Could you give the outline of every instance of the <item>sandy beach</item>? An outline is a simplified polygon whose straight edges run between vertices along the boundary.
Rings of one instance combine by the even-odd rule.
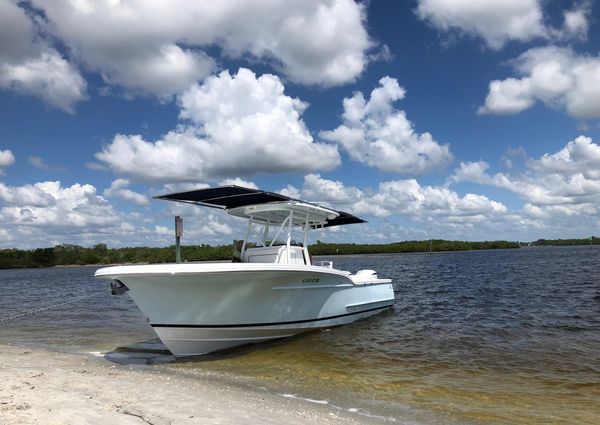
[[[328,405],[287,397],[242,384],[230,383],[215,379],[192,378],[151,367],[118,365],[91,354],[73,354],[6,345],[0,345],[0,424],[104,424],[108,423],[165,425],[170,424],[333,424],[384,423],[376,418],[366,417]]]

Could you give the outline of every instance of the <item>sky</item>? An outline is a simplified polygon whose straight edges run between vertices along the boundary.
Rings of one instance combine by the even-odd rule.
[[[356,2],[352,0],[232,0],[191,2],[182,0],[0,0],[0,248],[35,248],[63,244],[123,246],[165,246],[174,243],[173,216],[184,218],[184,244],[222,244],[243,236],[245,222],[217,210],[153,200],[152,196],[190,189],[233,184],[277,192],[362,216],[369,223],[314,231],[312,241],[378,243],[417,239],[502,240],[529,241],[541,238],[582,238],[600,234],[600,4],[586,0],[423,0]]]

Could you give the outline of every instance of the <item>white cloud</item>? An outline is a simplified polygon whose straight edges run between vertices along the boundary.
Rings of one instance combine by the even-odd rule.
[[[51,4],[41,0],[34,0],[35,5],[43,10],[48,21],[44,28],[65,43],[72,54],[91,71],[99,72],[107,83],[123,86],[127,89],[161,95],[174,94],[207,75],[215,68],[215,62],[201,49],[220,49],[223,55],[235,58],[251,57],[270,62],[283,71],[289,79],[300,83],[330,86],[354,81],[363,71],[369,61],[367,52],[373,45],[365,29],[365,6],[350,0],[299,0],[282,2],[241,0],[224,0],[216,2],[192,2],[183,0],[155,1],[150,3],[137,0],[127,2],[54,0]]]
[[[502,203],[491,200],[485,196],[469,193],[461,197],[456,192],[444,187],[422,186],[414,179],[381,182],[378,191],[374,196],[363,199],[355,208],[366,212],[376,207],[376,215],[383,216],[402,214],[418,219],[423,219],[430,216],[435,216],[438,220],[458,222],[480,221],[486,217],[505,214],[508,210]]]
[[[431,134],[427,132],[419,134],[415,131],[412,122],[407,119],[405,112],[394,108],[393,103],[403,98],[406,92],[394,78],[384,77],[379,81],[380,85],[371,92],[370,98],[367,102],[361,92],[354,93],[353,97],[344,99],[343,124],[331,131],[321,131],[320,136],[326,140],[340,142],[351,158],[384,171],[409,175],[421,174],[445,167],[452,159],[448,145],[441,145],[434,140]]]
[[[559,39],[577,39],[586,40],[589,28],[589,21],[592,9],[592,5],[591,1],[584,1],[574,6],[572,10],[567,10],[563,12],[564,24],[562,29],[553,31],[554,36]]]
[[[489,168],[489,164],[484,161],[479,161],[477,162],[461,162],[459,168],[456,169],[450,178],[456,182],[465,181],[469,181],[477,183],[484,183],[488,181],[486,173]]]
[[[173,235],[174,233],[174,231],[170,229],[165,226],[161,226],[157,225],[155,227],[155,232],[160,235]]]
[[[25,94],[39,97],[51,105],[73,114],[73,105],[85,98],[86,83],[75,67],[66,60],[60,54],[38,35],[36,29],[27,16],[22,8],[10,1],[0,2],[0,88],[8,89]]]
[[[507,213],[507,208],[501,203],[480,195],[470,193],[463,196],[445,187],[423,186],[413,179],[387,181],[380,183],[377,191],[373,192],[350,186],[345,186],[342,182],[325,179],[318,175],[310,174],[305,177],[302,189],[290,188],[303,198],[361,215],[379,217],[386,217],[403,216],[415,221],[422,222],[434,216],[436,223],[449,223],[453,225],[483,222],[485,218],[495,218],[503,216]],[[287,191],[291,191],[288,186]]]
[[[352,187],[347,187],[340,181],[335,181],[321,178],[319,174],[309,174],[304,177],[304,184],[302,192],[302,196],[309,201],[320,203],[337,204],[349,204],[358,201],[362,194],[362,192],[356,188]]]
[[[58,240],[62,243],[81,240],[92,235],[98,236],[117,232],[123,223],[118,214],[106,200],[96,194],[96,189],[90,184],[74,184],[69,187],[62,187],[60,182],[49,181],[17,187],[10,187],[0,183],[0,227],[10,230],[13,240],[24,240],[29,244],[40,246]]]
[[[528,41],[538,37],[547,37],[547,30],[544,25],[541,4],[539,0],[489,0],[485,1],[467,0],[419,0],[416,13],[420,19],[427,21],[436,28],[443,31],[457,30],[470,35],[482,37],[491,49],[500,49],[509,40]]]
[[[163,246],[172,244],[174,233],[172,225],[164,225],[168,216],[168,223],[172,223],[173,215],[181,215],[185,217],[186,226],[184,235],[186,244],[204,243],[217,244],[230,242],[234,229],[236,234],[243,235],[244,230],[242,220],[189,205],[170,203],[162,213],[153,213],[151,209],[145,209],[143,213],[135,212],[121,213],[102,196],[98,195],[95,187],[89,184],[75,184],[64,187],[58,180],[12,187],[0,182],[0,247],[15,247],[34,248],[69,243],[87,246],[103,242],[111,246]],[[125,181],[117,181],[112,184],[113,193],[127,186]]]
[[[503,164],[505,168],[510,169],[514,168],[516,163],[518,163],[527,160],[527,154],[522,146],[515,148],[508,148],[506,152],[500,159],[501,163]]]
[[[188,122],[154,142],[146,141],[139,135],[116,135],[112,143],[96,154],[96,158],[104,163],[116,174],[129,176],[137,181],[158,182],[177,182],[202,181],[275,172],[331,170],[341,163],[336,146],[315,142],[301,119],[301,115],[307,105],[299,100],[285,95],[283,85],[277,76],[266,74],[257,78],[251,71],[242,68],[233,76],[226,71],[209,78],[201,85],[194,85],[183,93],[180,100],[181,110],[180,116]]]
[[[512,63],[522,78],[508,78],[504,80],[495,80],[490,83],[490,89],[483,106],[478,111],[482,114],[512,114],[520,112],[533,106],[536,101],[540,101],[551,107],[558,108],[565,108],[567,113],[576,118],[587,119],[600,117],[600,56],[579,55],[569,48],[549,47],[529,49]]]
[[[568,173],[573,174],[580,173],[591,178],[600,179],[600,146],[594,143],[590,137],[580,136],[573,141],[568,142],[564,148],[553,154],[546,154],[537,160],[531,161],[530,166],[533,170],[543,173]]]
[[[239,178],[231,178],[223,180],[219,183],[219,185],[226,186],[232,185],[244,187],[252,189],[258,189],[257,185],[254,183],[250,181],[246,181],[238,177]]]
[[[292,185],[287,185],[286,187],[279,190],[278,193],[282,194],[282,195],[297,199],[301,199],[301,193],[297,188]]]
[[[222,219],[212,214],[207,214],[205,222],[199,229],[195,230],[196,234],[204,236],[213,236],[217,235],[224,236],[228,236],[233,234],[233,231],[231,227],[228,223],[221,221]]]
[[[144,195],[131,190],[127,188],[130,183],[128,180],[119,178],[112,182],[110,188],[106,189],[103,193],[104,196],[111,197],[117,197],[124,200],[135,204],[141,206],[145,206],[149,204],[148,198]]]
[[[43,182],[16,188],[3,187],[8,190],[8,196],[2,198],[10,203],[0,209],[0,221],[8,221],[14,224],[23,224],[33,226],[50,226],[64,228],[77,228],[96,225],[114,224],[116,217],[110,205],[103,198],[96,195],[96,189],[90,185],[75,184],[70,187],[63,188],[59,182]]]
[[[179,192],[189,191],[203,189],[211,187],[211,185],[207,183],[185,182],[179,183],[172,183],[164,184],[161,190],[155,191],[154,196],[160,196],[166,194],[178,193]]]
[[[75,69],[55,51],[43,52],[39,57],[31,58],[19,63],[3,63],[0,69],[0,87],[7,88],[26,94],[37,96],[52,105],[70,113],[74,113],[73,105],[85,98],[86,83]]]
[[[38,183],[34,185],[29,184],[18,187],[10,187],[0,182],[0,200],[7,204],[22,207],[32,206],[39,207],[47,207],[55,205],[55,198],[47,191],[42,183]]]
[[[8,149],[4,150],[0,149],[0,175],[4,174],[3,168],[6,168],[15,163],[15,158],[12,152]]]
[[[554,28],[544,24],[543,1],[535,0],[418,0],[418,5],[415,11],[419,18],[430,23],[434,28],[445,32],[454,31],[476,37],[481,37],[489,48],[496,50],[500,49],[509,41],[529,42],[537,38],[563,41],[573,39],[586,40],[588,31],[592,5],[590,1],[584,1],[577,4],[571,9],[563,11],[564,22],[561,28]]]
[[[577,215],[582,214],[597,215],[600,211],[600,146],[594,143],[590,137],[581,136],[568,143],[564,148],[553,154],[546,154],[538,159],[526,161],[527,173],[513,175],[502,173],[491,175],[487,172],[489,165],[482,161],[475,163],[461,163],[459,168],[455,172],[452,178],[456,182],[465,181],[500,187],[518,194],[527,204],[526,210],[539,215],[542,210],[565,215]]]
[[[92,69],[98,69],[107,83],[124,87],[133,93],[137,92],[154,94],[160,97],[169,97],[188,87],[193,82],[202,79],[211,73],[216,67],[214,61],[204,53],[182,48],[174,44],[159,46],[152,50],[145,52],[143,48],[139,49],[134,55],[125,55],[112,62],[101,63],[96,66],[90,65]],[[88,59],[94,61],[103,61],[103,57],[95,57]]]
[[[508,78],[502,81],[496,80],[489,83],[489,93],[486,98],[485,106],[479,108],[478,113],[481,114],[491,113],[501,115],[515,114],[531,107],[535,103],[535,99],[531,96],[531,87],[529,79],[522,80],[513,78]]]
[[[183,216],[184,226],[184,235],[185,243],[193,244],[210,243],[216,244],[231,243],[231,236],[240,238],[244,236],[247,224],[246,220],[231,216],[222,212],[213,214],[214,210],[200,207],[193,205],[175,202],[169,202],[167,207],[162,214],[171,220],[176,216]],[[174,230],[169,233],[173,234]]]

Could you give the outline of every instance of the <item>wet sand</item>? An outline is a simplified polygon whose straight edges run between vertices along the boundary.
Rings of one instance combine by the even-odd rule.
[[[128,424],[229,424],[250,423],[273,424],[372,424],[385,423],[375,418],[363,417],[334,407],[286,397],[246,385],[209,378],[194,378],[146,366],[119,365],[89,354],[72,354],[0,344],[0,423],[13,424],[101,424],[111,423]]]

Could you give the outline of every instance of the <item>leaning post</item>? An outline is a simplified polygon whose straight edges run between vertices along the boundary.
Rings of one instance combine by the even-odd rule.
[[[180,240],[183,235],[183,220],[180,216],[176,216],[175,219],[175,226],[176,246],[175,244],[176,252],[176,263],[180,263],[181,261],[181,255]]]

